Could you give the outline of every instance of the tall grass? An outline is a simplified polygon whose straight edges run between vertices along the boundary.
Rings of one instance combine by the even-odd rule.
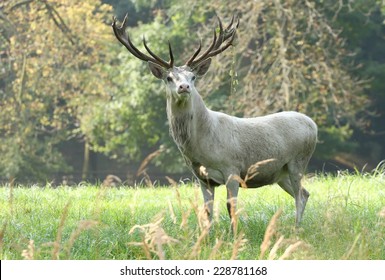
[[[234,236],[230,230],[230,221],[227,214],[225,188],[220,186],[216,192],[214,222],[209,232],[202,206],[203,202],[199,188],[189,183],[171,187],[144,188],[122,187],[110,188],[84,184],[75,187],[63,186],[54,189],[48,185],[27,187],[3,185],[0,189],[0,259],[7,259],[385,259],[385,180],[384,171],[372,174],[340,174],[336,176],[320,175],[304,180],[304,185],[311,193],[300,230],[294,228],[294,200],[276,185],[250,190],[239,190],[238,229]]]

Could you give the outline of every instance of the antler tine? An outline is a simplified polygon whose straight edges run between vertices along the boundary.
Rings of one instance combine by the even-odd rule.
[[[222,44],[224,40],[223,31],[223,25],[218,15],[217,18],[219,26],[219,34],[217,42],[215,44],[214,49],[216,49]]]
[[[187,64],[185,65],[192,66],[197,65],[201,62],[207,58],[208,58],[209,53],[213,50],[214,46],[216,45],[217,39],[216,31],[214,29],[213,35],[214,33],[214,37],[212,42],[208,49],[202,54],[194,61],[193,60],[189,63],[191,64]]]
[[[219,26],[219,31],[218,38],[215,28],[214,31],[214,37],[212,42],[208,49],[202,54],[197,58],[196,58],[201,48],[201,45],[191,58],[187,61],[186,65],[193,68],[197,65],[203,61],[220,53],[227,49],[232,44],[235,37],[236,32],[239,25],[239,18],[234,27],[234,21],[235,17],[233,14],[230,24],[223,30],[223,25],[219,17],[217,17]],[[227,43],[222,46],[222,44],[227,41]]]
[[[228,29],[232,26],[234,21],[235,16],[233,13],[231,20],[229,24],[226,28],[227,29]]]
[[[171,68],[172,66],[167,62],[162,59],[154,53],[151,50],[147,45],[146,42],[144,35],[143,37],[143,44],[148,53],[155,59],[155,63],[156,63],[167,68]],[[169,46],[170,48],[170,45]]]
[[[198,48],[194,53],[188,60],[186,63],[187,66],[189,66],[197,56],[200,52],[202,47],[202,40],[201,40]]]
[[[235,17],[235,15],[233,15],[231,20],[230,24],[226,27],[225,32],[224,40],[226,40],[231,37],[233,32],[234,32],[233,29],[237,29],[239,25],[239,18],[237,18],[237,23],[236,23],[234,28],[231,28],[233,25]]]
[[[150,58],[135,48],[135,47],[131,42],[130,37],[126,34],[125,30],[127,22],[128,14],[126,14],[122,23],[120,27],[117,27],[117,18],[113,16],[113,21],[112,25],[114,33],[116,37],[129,51],[131,53],[136,57],[142,60],[148,61]]]
[[[234,22],[234,20],[235,16],[233,14],[230,24],[225,28],[227,29],[223,30],[223,25],[219,17],[217,17],[218,19],[220,31],[218,36],[219,38],[216,44],[215,49],[216,49],[225,41],[232,37],[235,31],[239,24],[239,20],[238,18],[237,24],[235,28],[231,28]]]
[[[147,62],[150,61],[166,68],[172,68],[174,59],[172,53],[171,46],[169,42],[170,59],[169,63],[165,61],[151,51],[147,45],[144,36],[143,41],[144,46],[148,52],[152,57],[149,56],[143,53],[132,43],[130,38],[128,34],[126,34],[125,30],[127,23],[128,14],[126,14],[122,23],[120,27],[117,26],[117,18],[113,16],[113,21],[112,25],[114,33],[116,37],[128,50],[132,54],[137,58]]]
[[[174,65],[174,57],[172,51],[171,44],[169,41],[169,52],[170,60],[168,64],[169,64],[169,65],[171,69]]]
[[[231,38],[226,45],[222,46],[220,49],[214,50],[211,54],[210,52],[210,57],[214,56],[224,51],[230,46],[231,46],[233,41],[235,37],[235,33],[236,35],[235,31],[231,36]]]
[[[194,61],[194,60],[201,50],[201,46],[202,42],[201,41],[198,49],[191,58],[187,61],[186,65],[189,66],[196,65],[198,64],[205,59],[206,56],[211,52],[215,45],[217,41],[217,37],[215,29],[213,33],[214,37],[213,40],[211,44],[207,50],[202,54]]]

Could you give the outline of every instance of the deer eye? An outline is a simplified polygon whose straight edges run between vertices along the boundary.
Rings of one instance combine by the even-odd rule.
[[[193,81],[195,81],[196,77],[195,75],[190,79]]]
[[[173,81],[172,77],[168,76],[167,79],[168,82],[172,82]]]

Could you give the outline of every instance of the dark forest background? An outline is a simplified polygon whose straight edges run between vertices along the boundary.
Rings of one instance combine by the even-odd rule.
[[[128,12],[129,34],[138,47],[144,34],[152,50],[166,58],[168,40],[172,44],[178,65],[183,64],[196,48],[201,40],[204,46],[208,46],[217,23],[216,14],[227,24],[234,13],[240,17],[240,25],[235,47],[214,59],[208,74],[196,85],[208,107],[234,115],[250,117],[286,110],[296,110],[311,116],[319,126],[319,143],[308,171],[334,171],[342,169],[371,171],[385,158],[385,8],[382,1],[368,0],[344,1],[320,0],[316,1],[294,0],[255,1],[193,0],[187,2],[172,0],[105,0],[101,1],[51,0],[4,0],[0,5],[0,181],[73,183],[83,180],[102,181],[106,178],[131,183],[143,179],[164,181],[167,175],[176,180],[184,176],[190,176],[169,134],[166,116],[164,85],[151,75],[146,64],[132,57],[114,37],[111,26],[114,14],[120,21]]]

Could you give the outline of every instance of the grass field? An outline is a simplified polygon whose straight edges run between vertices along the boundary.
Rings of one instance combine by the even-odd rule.
[[[108,188],[84,184],[73,187],[63,186],[56,188],[48,186],[5,186],[0,187],[0,259],[281,259],[385,259],[385,173],[378,172],[374,174],[356,175],[341,174],[337,176],[320,175],[303,180],[304,185],[311,194],[300,230],[294,230],[294,200],[276,185],[251,190],[241,189],[239,195],[238,230],[234,237],[230,232],[225,200],[225,187],[219,187],[216,193],[214,226],[209,234],[205,228],[200,189],[191,184],[168,187],[147,188],[143,187],[134,188],[128,187]]]

